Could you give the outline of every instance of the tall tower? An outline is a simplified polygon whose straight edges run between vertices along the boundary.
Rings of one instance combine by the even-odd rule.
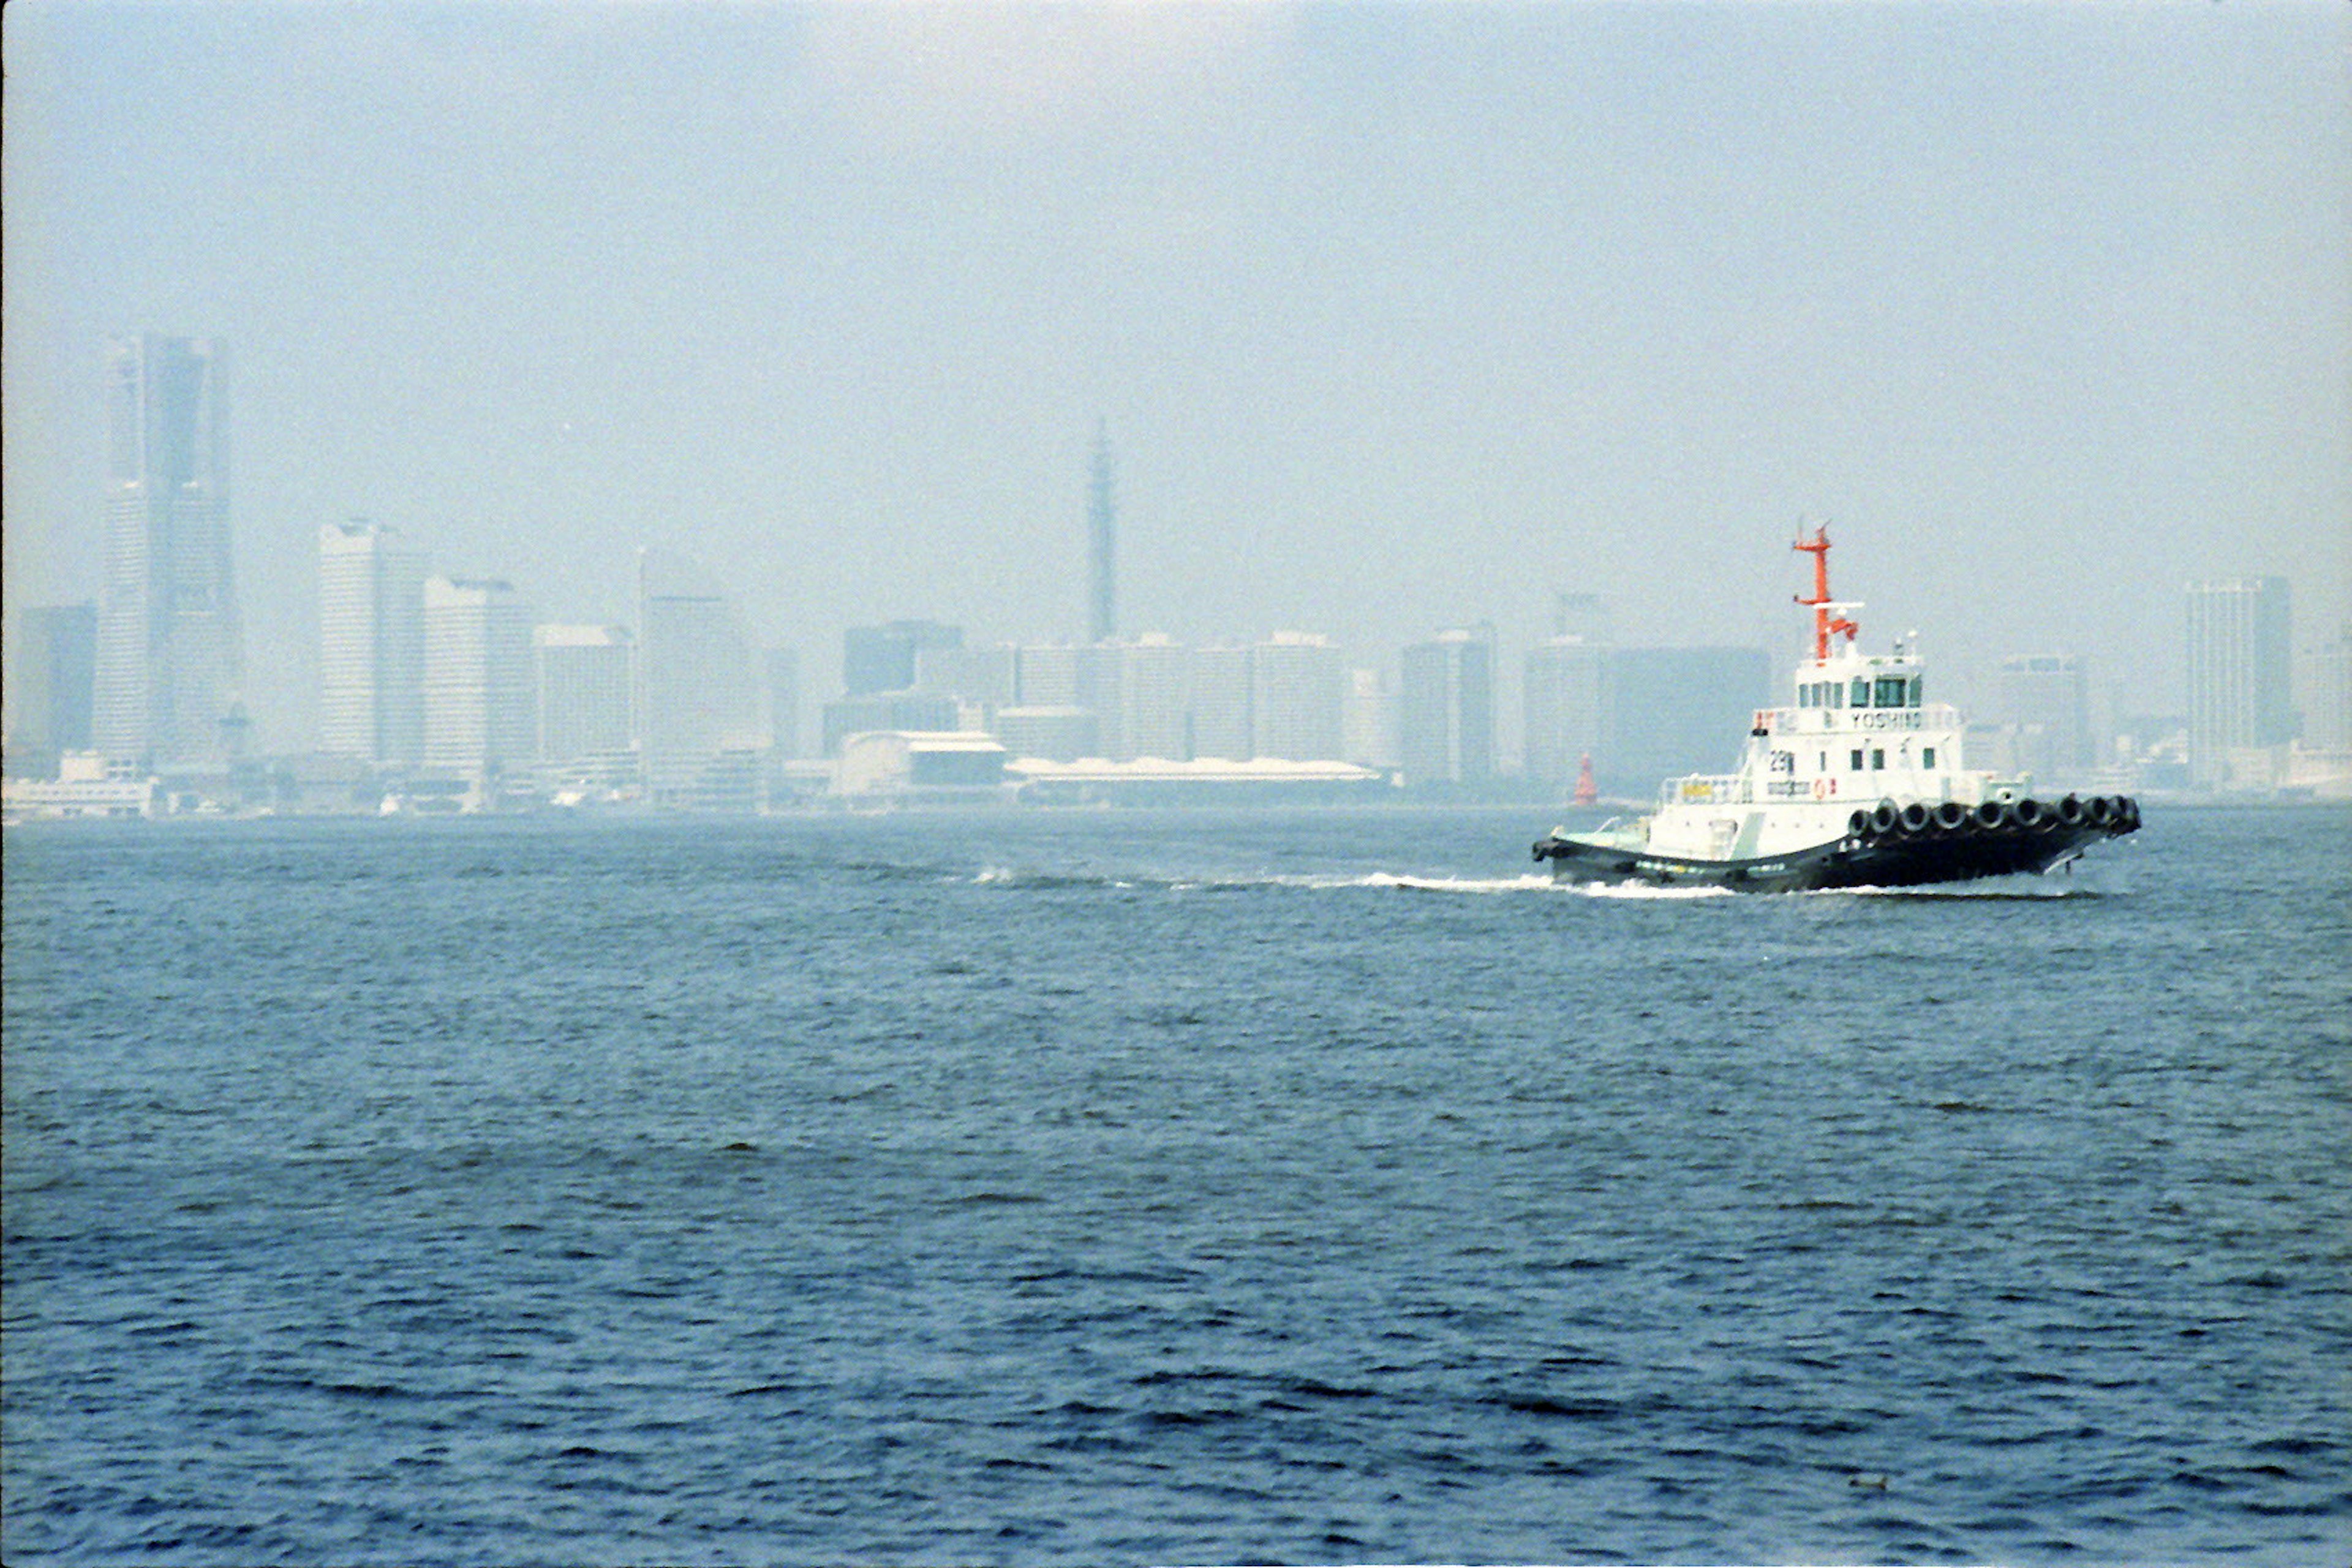
[[[1092,456],[1088,493],[1089,542],[1089,642],[1103,642],[1117,637],[1114,564],[1115,515],[1112,459],[1105,422],[1099,421]]]
[[[105,574],[97,652],[94,743],[111,759],[158,767],[214,763],[226,756],[224,721],[231,717],[240,679],[241,651],[228,526],[226,350],[217,340],[187,340],[151,334],[110,344],[108,394],[111,431],[106,505]]]

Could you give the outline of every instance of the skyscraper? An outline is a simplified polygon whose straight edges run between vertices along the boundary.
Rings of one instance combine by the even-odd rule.
[[[2274,776],[2273,767],[2250,754],[2284,744],[2293,739],[2290,595],[2286,580],[2273,575],[2189,584],[2187,590],[2187,654],[2189,705],[2189,765],[2192,784],[2202,788],[2267,784]]]
[[[1115,511],[1112,458],[1107,436],[1107,425],[1099,422],[1092,457],[1088,491],[1089,548],[1089,641],[1101,642],[1117,637],[1115,590]]]
[[[425,763],[431,768],[485,785],[520,773],[534,759],[536,745],[530,611],[505,580],[435,577],[426,580],[423,591],[425,633],[424,676]]]
[[[1414,785],[1478,783],[1492,777],[1494,770],[1493,673],[1490,644],[1467,631],[1454,630],[1402,649],[1400,712],[1400,762],[1405,783]]]
[[[217,763],[227,754],[223,725],[236,710],[241,658],[229,531],[226,347],[216,341],[147,336],[113,342],[107,367],[111,433],[106,504],[105,576],[98,634],[94,733],[96,747],[116,760],[165,768]]]
[[[425,581],[428,568],[425,555],[404,548],[394,530],[355,518],[347,523],[322,525],[319,533],[320,749],[383,767],[414,766],[424,755]]]

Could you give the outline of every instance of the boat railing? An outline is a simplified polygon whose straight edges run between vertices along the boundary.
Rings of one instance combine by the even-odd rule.
[[[1665,781],[1661,792],[1660,804],[1664,805],[1715,804],[1719,805],[1753,805],[1755,798],[1752,781],[1744,774],[1706,775],[1692,774]]]

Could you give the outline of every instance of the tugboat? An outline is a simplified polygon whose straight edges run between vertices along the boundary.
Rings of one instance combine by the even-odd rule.
[[[1726,775],[1694,774],[1664,781],[1656,810],[1626,826],[1612,822],[1585,834],[1557,829],[1532,847],[1559,879],[1721,887],[1757,891],[1906,887],[2052,870],[2072,862],[2096,842],[2137,831],[2141,811],[2129,795],[2034,798],[2026,780],[1965,769],[1962,719],[1954,708],[1925,701],[1923,668],[1916,650],[1897,641],[1889,655],[1864,655],[1856,648],[1858,602],[1836,602],[1829,592],[1827,531],[1822,526],[1792,546],[1814,558],[1813,594],[1796,601],[1814,610],[1811,655],[1795,668],[1792,706],[1757,710],[1738,772]]]

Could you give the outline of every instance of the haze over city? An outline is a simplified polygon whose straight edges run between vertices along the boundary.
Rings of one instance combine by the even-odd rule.
[[[822,697],[846,626],[926,616],[1007,639],[1084,633],[1087,453],[1100,421],[1118,451],[1120,629],[1203,640],[1300,627],[1372,647],[1490,619],[1511,647],[1542,636],[1558,592],[1602,594],[1629,640],[1795,647],[1796,520],[1831,520],[1869,635],[1919,629],[1958,699],[2006,653],[2074,650],[2177,702],[2183,581],[2263,572],[2293,577],[2299,643],[2343,626],[2352,523],[2352,12],[2342,5],[2058,7],[289,7],[15,6],[6,37],[6,605],[95,598],[101,575],[105,339],[149,331],[232,344],[233,529],[256,738],[296,747],[313,722],[316,531],[356,513],[398,526],[450,571],[510,577],[551,619],[630,621],[635,550],[662,545],[717,567],[762,643],[798,648]]]

